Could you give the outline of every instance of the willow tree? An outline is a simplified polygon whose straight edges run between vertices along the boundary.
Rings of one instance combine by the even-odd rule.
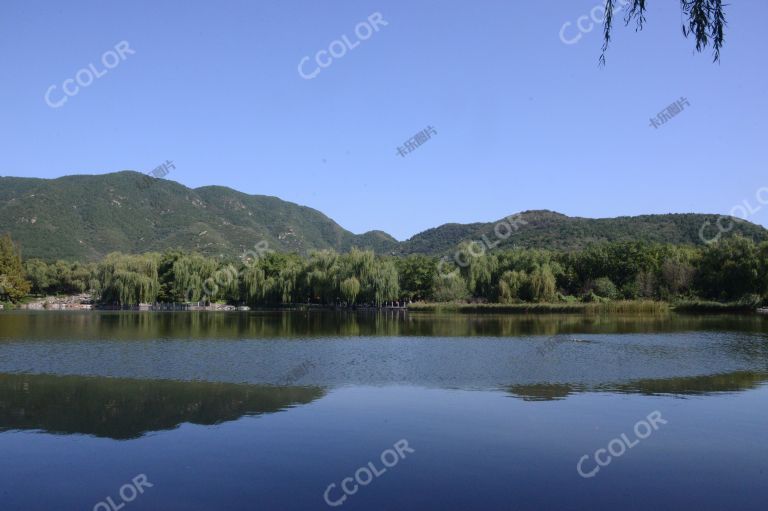
[[[498,259],[496,256],[487,254],[485,247],[482,243],[475,241],[460,244],[458,251],[456,252],[455,259],[459,264],[462,276],[466,280],[469,292],[475,296],[488,296],[491,292],[493,285],[493,278],[498,268]]]
[[[353,248],[350,252],[339,257],[339,268],[338,272],[339,286],[339,291],[346,300],[354,302],[358,296],[364,301],[378,303],[385,300],[376,294],[382,286],[383,282],[380,277],[379,267],[382,261],[377,259],[373,251],[367,250],[363,251]],[[353,300],[349,300],[349,295],[356,283],[357,288]]]
[[[247,260],[241,270],[240,299],[245,301],[252,305],[275,305],[291,303],[298,297],[298,282],[302,268],[301,259],[296,254],[285,254],[273,252],[259,257]]]
[[[339,272],[339,256],[334,250],[325,250],[321,251],[315,251],[311,253],[304,270],[304,280],[307,290],[311,293],[311,297],[321,303],[332,303],[338,296]]]
[[[248,264],[263,271],[263,286],[261,298],[266,304],[282,304],[294,302],[298,295],[298,283],[303,265],[300,257],[295,254],[287,254],[275,252],[271,252]]]
[[[529,275],[528,284],[530,292],[530,299],[535,302],[550,302],[555,300],[556,296],[556,280],[551,268],[548,264],[544,264],[535,268]]]
[[[380,259],[375,266],[374,271],[369,280],[373,302],[379,305],[386,301],[391,301],[397,299],[399,294],[399,279],[396,267],[392,261]]]
[[[300,290],[299,281],[303,264],[300,256],[295,254],[285,255],[283,266],[279,269],[278,276],[278,287],[280,295],[280,299],[281,303],[292,303],[297,301],[300,297]]]
[[[524,271],[514,271],[505,271],[500,277],[498,283],[497,299],[499,303],[514,303],[520,301],[522,291],[528,283],[528,277]]]
[[[358,295],[360,291],[360,284],[359,280],[355,277],[350,277],[341,282],[340,289],[342,296],[346,302],[350,304],[354,304]]]
[[[215,281],[215,274],[219,265],[218,261],[212,258],[193,253],[194,254],[181,254],[174,258],[170,271],[164,275],[164,279],[170,279],[166,282],[167,293],[174,301],[187,302],[208,301],[216,299],[220,293],[219,285]]]
[[[259,305],[263,303],[268,293],[267,281],[264,269],[254,264],[246,266],[242,273],[241,279],[242,283],[242,290],[241,295],[250,305]]]
[[[713,50],[713,61],[717,62],[720,58],[720,51],[724,42],[724,29],[727,23],[725,17],[723,0],[680,0],[682,15],[684,19],[682,26],[682,32],[686,38],[693,34],[696,51],[701,52],[711,43]],[[604,19],[604,37],[602,51],[600,58],[601,65],[605,65],[605,54],[608,49],[612,33],[614,13],[620,0],[606,0]],[[624,0],[629,3],[627,13],[624,18],[625,25],[635,22],[637,31],[642,29],[646,20],[646,0]]]
[[[373,275],[377,264],[377,260],[373,251],[369,250],[362,251],[356,248],[352,248],[350,252],[341,256],[339,261],[342,278],[354,277],[361,282],[369,282]]]
[[[126,305],[131,305],[154,302],[159,292],[158,266],[159,258],[158,254],[128,255],[117,253],[111,253],[98,265],[98,276],[100,291],[99,300],[103,303]]]

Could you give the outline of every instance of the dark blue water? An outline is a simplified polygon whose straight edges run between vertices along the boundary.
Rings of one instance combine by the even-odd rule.
[[[262,509],[450,509],[764,509],[768,498],[768,329],[761,318],[575,318],[444,318],[457,335],[424,335],[425,323],[442,321],[440,317],[420,318],[415,332],[403,318],[355,317],[360,336],[306,326],[307,319],[281,315],[223,316],[212,323],[195,315],[120,315],[119,337],[111,334],[112,317],[40,314],[0,314],[0,510],[84,509],[169,510]],[[159,335],[169,322],[188,324],[179,335]],[[339,317],[321,323],[339,330]]]

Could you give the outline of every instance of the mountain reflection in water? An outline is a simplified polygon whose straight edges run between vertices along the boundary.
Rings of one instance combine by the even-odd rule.
[[[528,401],[547,401],[564,399],[571,395],[586,392],[611,392],[631,394],[654,395],[670,395],[680,397],[742,391],[754,389],[768,382],[768,373],[756,373],[744,371],[703,376],[654,379],[646,379],[617,384],[604,384],[589,388],[583,385],[553,384],[511,385],[506,389],[513,396]]]
[[[768,316],[600,315],[480,315],[313,312],[194,313],[90,312],[4,312],[0,316],[0,510],[90,509],[142,473],[154,486],[124,509],[132,511],[163,509],[241,509],[250,505],[287,511],[325,508],[324,492],[332,483],[334,499],[341,497],[338,484],[402,438],[416,452],[348,499],[343,509],[505,509],[763,509],[768,495],[768,450],[763,440],[768,417]],[[581,478],[576,464],[587,455],[589,471],[595,466],[594,456],[653,412],[669,423],[591,479]]]
[[[82,434],[119,439],[137,438],[148,432],[172,429],[183,423],[210,425],[236,420],[242,417],[277,412],[295,406],[309,403],[323,396],[324,390],[314,387],[277,387],[222,383],[140,380],[71,376],[0,374],[0,430],[41,430],[52,433],[67,434]]]
[[[243,417],[279,412],[323,398],[328,393],[326,389],[315,387],[287,387],[223,383],[119,379],[113,378],[19,374],[0,374],[0,432],[11,430],[38,430],[55,434],[81,434],[122,440],[138,438],[150,432],[173,429],[184,423],[213,425]],[[768,382],[768,373],[735,372],[705,376],[639,380],[627,383],[599,385],[591,388],[577,384],[547,384],[509,385],[502,389],[514,397],[527,401],[542,401],[561,400],[578,393],[605,392],[651,395],[667,394],[676,396],[697,395],[750,390]]]

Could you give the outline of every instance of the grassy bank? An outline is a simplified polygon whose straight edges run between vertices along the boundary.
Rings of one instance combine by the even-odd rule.
[[[446,303],[413,303],[408,306],[409,311],[418,312],[444,312],[467,313],[490,313],[535,314],[549,313],[566,314],[570,313],[579,314],[602,313],[654,313],[667,312],[671,309],[667,302],[649,301],[642,301],[616,301],[601,303],[529,303],[507,304],[490,303],[478,304]]]
[[[675,312],[686,313],[749,313],[757,311],[755,303],[739,302],[728,302],[698,301],[679,302],[674,307]]]
[[[428,303],[422,302],[409,304],[408,310],[413,312],[458,313],[550,314],[648,313],[662,313],[672,311],[680,313],[754,313],[757,307],[755,303],[742,301],[737,302],[687,301],[671,304],[667,302],[646,300],[626,300],[597,303],[583,303],[579,302],[563,303],[520,303],[514,304],[480,303],[471,304],[461,303]]]

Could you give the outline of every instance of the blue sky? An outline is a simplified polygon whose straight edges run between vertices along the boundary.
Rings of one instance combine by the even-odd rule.
[[[574,44],[563,44],[559,34],[564,22],[572,22],[564,34],[570,39],[580,34],[574,23],[600,0],[459,2],[455,1],[386,2],[363,0],[160,2],[77,1],[64,3],[5,0],[0,7],[0,68],[3,72],[0,105],[0,175],[46,177],[131,170],[148,171],[168,159],[177,166],[167,177],[191,187],[218,184],[254,194],[272,195],[318,209],[355,233],[380,228],[401,239],[446,222],[491,221],[524,209],[551,209],[570,215],[596,217],[674,212],[726,213],[744,200],[757,209],[757,190],[768,185],[768,75],[762,38],[768,3],[757,0],[729,4],[727,38],[720,65],[711,63],[711,53],[697,54],[681,33],[679,1],[649,0],[648,24],[641,33],[617,24],[605,69],[597,67],[601,38],[598,26]],[[377,11],[388,24],[308,81],[299,77],[298,64],[344,35],[356,43],[355,26]],[[48,106],[43,96],[52,84],[59,99],[63,82],[91,63],[102,71],[101,56],[122,40],[135,52],[56,109]],[[691,105],[658,129],[650,127],[650,118],[683,96]],[[429,125],[438,133],[406,157],[397,156],[397,147]],[[768,206],[763,206],[748,219],[768,226]]]

